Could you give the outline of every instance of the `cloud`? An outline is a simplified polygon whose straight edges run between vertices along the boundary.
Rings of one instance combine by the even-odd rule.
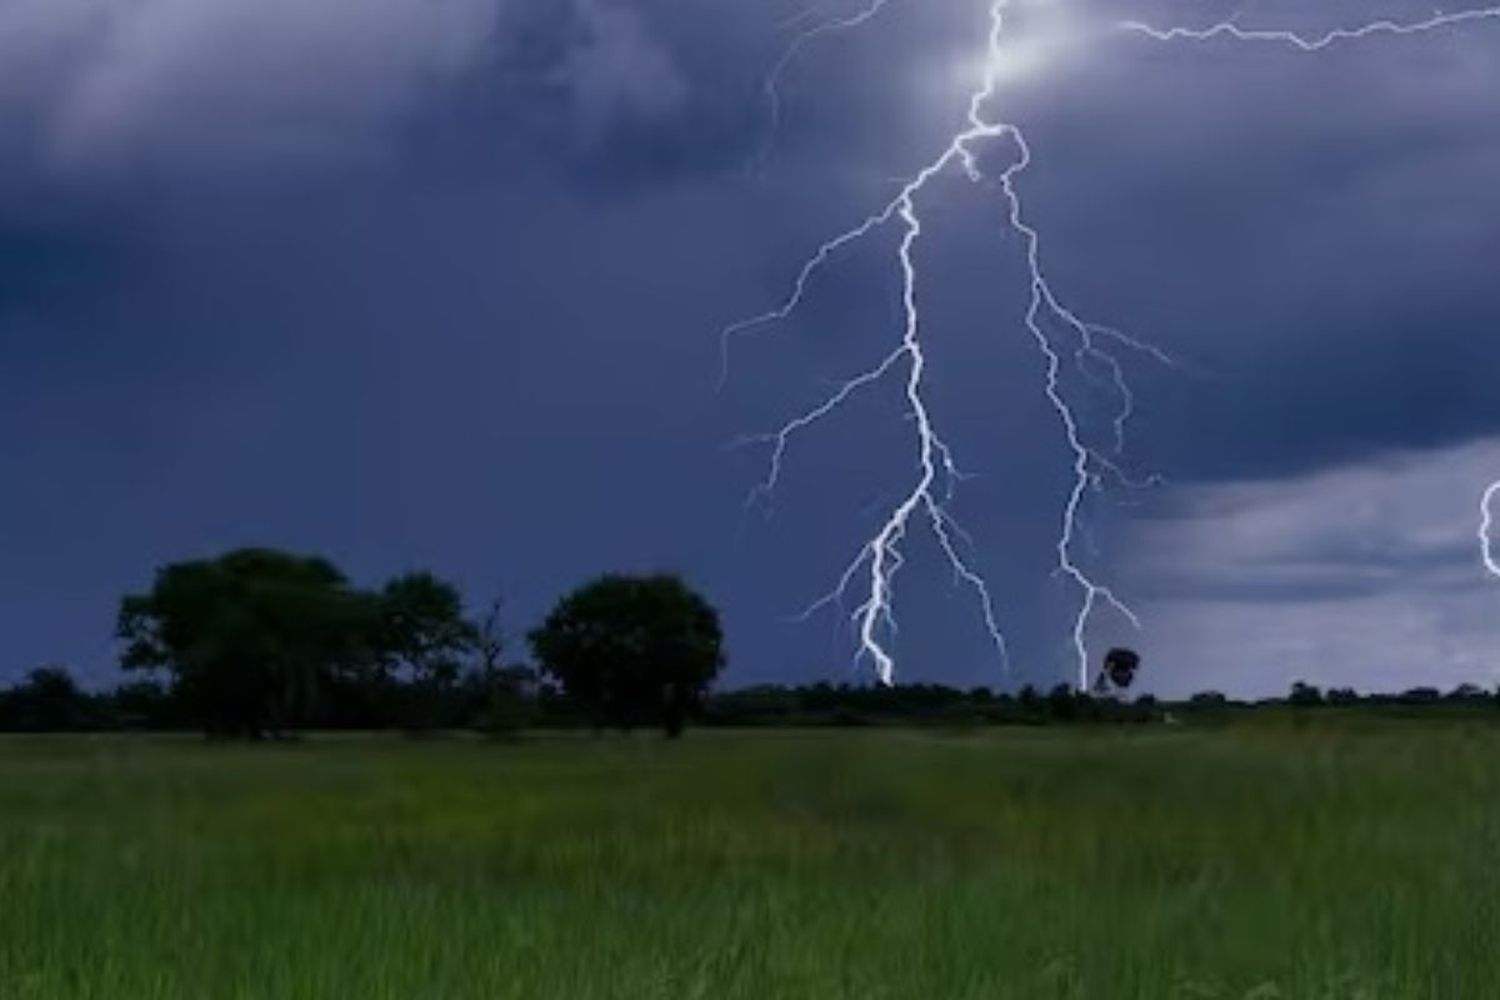
[[[313,4],[287,0],[23,0],[7,8],[0,29],[0,61],[38,112],[45,153],[72,167],[149,151],[153,158],[211,157],[223,163],[248,154],[317,155],[365,140],[375,127],[401,114],[423,91],[469,66],[490,42],[503,9],[501,0],[339,0]]]
[[[598,143],[616,124],[658,121],[680,107],[690,90],[671,53],[630,0],[575,0],[561,18],[548,0],[50,0],[10,0],[0,11],[0,134],[21,135],[28,152],[46,168],[87,172],[124,163],[208,164],[219,169],[241,170],[283,160],[309,161],[377,152],[395,128],[460,83],[514,91],[489,101],[495,120],[467,124],[499,133],[526,128],[526,94],[538,84],[562,89],[575,132],[587,144]],[[494,69],[508,62],[535,76],[530,83]],[[547,65],[537,65],[536,51],[545,52]],[[539,39],[538,24],[554,35]]]
[[[682,108],[690,89],[667,49],[653,35],[638,12],[625,5],[604,0],[574,0],[579,31],[553,77],[569,93],[579,137],[587,146],[600,142],[615,121],[649,122],[664,119]]]
[[[1026,124],[1038,162],[1022,183],[1029,207],[1046,235],[1049,266],[1060,290],[1086,315],[1125,325],[1211,375],[1206,379],[1142,378],[1141,450],[1178,481],[1287,476],[1400,448],[1444,447],[1500,431],[1500,404],[1483,374],[1500,361],[1500,339],[1479,334],[1500,322],[1489,263],[1500,253],[1499,198],[1490,179],[1500,167],[1500,129],[1490,97],[1500,85],[1498,25],[1342,46],[1314,56],[1275,46],[1160,44],[1135,38],[1102,36],[1091,64],[1048,78],[1013,113]],[[1291,25],[1313,32],[1378,16],[1421,16],[1415,4],[1291,3],[1245,9],[1246,24]],[[1161,23],[1205,24],[1235,12],[1230,4],[1132,4],[1131,14]],[[1101,19],[1120,15],[1112,4],[1094,5]]]
[[[1294,679],[1373,690],[1428,684],[1446,687],[1463,681],[1500,682],[1500,582],[1483,572],[1478,545],[1479,502],[1485,488],[1500,472],[1500,438],[1427,453],[1407,453],[1288,480],[1228,484],[1185,490],[1165,517],[1136,524],[1126,560],[1150,630],[1144,640],[1161,672],[1161,688],[1178,693],[1211,688],[1258,694],[1281,691]]]

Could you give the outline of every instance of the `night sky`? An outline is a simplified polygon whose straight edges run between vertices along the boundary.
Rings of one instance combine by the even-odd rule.
[[[896,375],[793,443],[773,504],[745,507],[769,454],[738,440],[775,429],[890,352],[901,336],[895,229],[878,232],[820,273],[796,318],[735,342],[729,381],[720,388],[720,328],[779,303],[808,253],[882,204],[959,129],[984,56],[987,0],[897,0],[860,31],[817,38],[787,67],[775,135],[762,83],[800,24],[796,4],[687,0],[0,0],[0,682],[54,661],[97,683],[114,678],[116,602],[164,563],[255,543],[328,554],[362,584],[419,566],[453,578],[478,602],[502,591],[519,634],[565,589],[603,570],[679,570],[723,609],[729,640],[729,682],[863,678],[846,618],[835,611],[793,620],[827,590],[911,484],[917,451]],[[1500,681],[1500,585],[1479,562],[1479,497],[1500,466],[1500,19],[1409,37],[1373,37],[1309,55],[1286,45],[1154,41],[1115,29],[1122,18],[1202,26],[1238,11],[1240,25],[1319,32],[1381,16],[1420,20],[1432,8],[1390,1],[1017,0],[1016,60],[995,114],[1023,127],[1035,159],[1018,184],[1054,287],[1079,313],[1158,344],[1178,365],[1123,353],[1139,403],[1124,464],[1166,485],[1092,495],[1078,556],[1141,615],[1141,632],[1101,615],[1095,642],[1129,641],[1145,655],[1144,687],[1161,692],[1280,693],[1295,678],[1368,690]],[[1067,631],[1076,596],[1051,563],[1071,457],[1042,392],[1042,362],[1021,323],[1027,292],[1021,247],[994,189],[951,172],[924,191],[918,260],[932,410],[967,477],[953,503],[1013,644],[1010,674],[999,666],[972,601],[919,529],[897,582],[899,677],[1002,687],[1070,678]],[[863,4],[827,2],[823,17],[855,13]]]

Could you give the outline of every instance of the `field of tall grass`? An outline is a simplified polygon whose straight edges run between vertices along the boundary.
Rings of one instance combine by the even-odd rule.
[[[315,737],[291,746],[210,745],[189,737],[45,737],[0,739],[0,999],[32,998],[706,998],[1489,998],[1500,997],[1500,726],[1388,723],[1371,726],[1095,730],[695,732],[674,745],[653,736],[536,735],[517,745],[378,737]]]

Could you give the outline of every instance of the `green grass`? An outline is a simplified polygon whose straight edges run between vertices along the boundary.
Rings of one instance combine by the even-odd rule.
[[[947,735],[889,731],[691,733],[686,740],[539,735],[518,746],[328,737],[285,746],[210,746],[190,738],[12,738],[0,740],[0,998],[500,998],[505,997],[900,998],[1492,998],[1500,996],[1500,727],[1387,724],[1367,727],[998,731]]]

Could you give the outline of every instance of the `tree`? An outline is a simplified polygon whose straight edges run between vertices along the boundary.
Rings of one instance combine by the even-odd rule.
[[[1360,699],[1358,693],[1351,687],[1331,688],[1326,694],[1326,700],[1329,704],[1340,705],[1356,705]]]
[[[503,656],[508,640],[503,623],[504,599],[498,596],[490,602],[483,615],[472,625],[472,644],[480,673],[487,677],[493,676],[504,667]]]
[[[641,724],[661,724],[670,738],[680,735],[687,718],[725,662],[717,610],[674,575],[635,576],[606,575],[564,597],[541,625],[527,636],[543,670],[559,680],[570,697],[592,713],[596,726],[608,723],[628,729]]]
[[[475,629],[463,617],[463,600],[457,588],[426,571],[401,575],[387,583],[378,595],[380,652],[387,666],[397,671],[405,670],[410,676],[415,690],[408,723],[413,728],[427,728],[437,723],[443,695],[457,679],[465,653],[474,647]]]
[[[509,641],[503,623],[504,598],[497,596],[471,626],[472,644],[477,670],[476,682],[480,693],[479,703],[478,728],[492,739],[514,738],[525,726],[528,720],[528,696],[536,680],[535,672],[524,665],[506,665],[503,658]]]
[[[1479,686],[1472,683],[1461,683],[1445,696],[1447,700],[1457,702],[1477,702],[1485,699],[1485,692]]]
[[[53,732],[75,730],[90,724],[90,699],[79,687],[67,669],[60,666],[48,665],[31,670],[23,682],[0,694],[3,709],[0,713],[0,727],[36,732]]]
[[[1319,688],[1304,681],[1298,680],[1293,683],[1288,698],[1289,704],[1301,707],[1309,707],[1324,704],[1323,694]]]
[[[209,733],[256,738],[279,735],[306,720],[321,685],[330,674],[370,662],[376,608],[369,596],[351,588],[341,573],[326,560],[265,549],[241,549],[215,559],[171,564],[158,571],[151,591],[123,598],[116,634],[127,644],[122,665],[129,670],[167,670],[183,705]]]
[[[1040,694],[1033,684],[1027,683],[1019,691],[1017,697],[1017,703],[1024,715],[1040,715],[1043,709],[1043,702]]]
[[[1441,695],[1437,688],[1426,686],[1421,686],[1405,691],[1399,696],[1399,700],[1411,704],[1430,704],[1440,700]]]
[[[1048,713],[1051,719],[1058,721],[1071,721],[1076,718],[1078,706],[1075,700],[1075,694],[1072,685],[1065,683],[1059,683],[1050,690],[1047,696]]]
[[[1095,690],[1101,693],[1107,693],[1113,690],[1123,691],[1131,686],[1140,667],[1141,657],[1133,650],[1121,647],[1110,648],[1106,654],[1102,669],[1096,680]]]

